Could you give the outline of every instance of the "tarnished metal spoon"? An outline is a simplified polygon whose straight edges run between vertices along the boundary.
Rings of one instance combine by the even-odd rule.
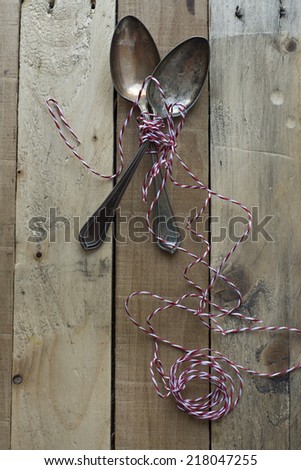
[[[160,63],[152,74],[160,81],[168,102],[173,103],[177,102],[183,104],[187,110],[191,108],[199,96],[207,74],[209,62],[209,45],[207,39],[200,37],[193,37],[176,46]],[[147,142],[140,146],[137,154],[125,172],[101,206],[88,221],[82,229],[79,238],[82,245],[86,250],[92,249],[101,245],[105,238],[110,222],[112,221],[115,210],[119,204],[120,200],[148,146]],[[157,91],[150,81],[147,92],[148,100],[153,111],[164,117],[166,113],[163,104],[160,100],[158,89]],[[175,107],[172,114],[175,116],[179,115],[179,110]],[[137,94],[139,90],[137,88],[132,92]]]
[[[187,111],[194,105],[200,94],[208,72],[210,53],[209,43],[205,38],[196,36],[188,39],[181,43],[169,52],[165,57],[158,65],[152,74],[159,81],[164,92],[167,103],[171,105],[178,103],[185,106]],[[162,117],[166,117],[166,111],[165,106],[155,82],[150,81],[147,88],[147,99],[151,107],[156,113]],[[174,106],[172,112],[174,117],[179,116],[180,112],[178,106]]]

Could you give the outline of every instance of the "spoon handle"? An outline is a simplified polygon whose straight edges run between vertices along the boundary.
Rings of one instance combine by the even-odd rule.
[[[79,234],[79,240],[83,249],[87,251],[98,248],[104,241],[110,225],[114,218],[114,214],[127,187],[137,167],[149,144],[150,143],[146,142],[140,146],[140,147],[135,157],[132,161],[128,168],[102,204],[83,226]],[[165,241],[158,240],[158,245],[161,249],[170,253],[174,253],[179,245],[180,241],[180,234],[176,226],[172,210],[166,191],[164,186],[159,198],[155,206],[156,214],[154,222],[154,233]],[[161,171],[154,180],[155,194],[161,186],[163,177]],[[153,153],[153,162],[156,162],[156,157]]]
[[[99,247],[104,241],[110,225],[114,218],[114,214],[127,187],[137,167],[149,144],[148,142],[144,142],[140,147],[135,157],[125,172],[106,199],[91,217],[87,221],[80,231],[79,238],[80,243],[84,250],[88,251]]]
[[[172,254],[175,253],[181,241],[180,233],[176,224],[170,202],[166,191],[166,187],[164,185],[157,202],[155,205],[156,216],[153,225],[153,229],[156,236],[164,240],[157,240],[158,246],[163,250]],[[154,178],[154,185],[155,193],[156,195],[162,183],[163,177],[161,170],[160,170],[156,178]],[[153,165],[157,161],[156,154],[152,154]]]

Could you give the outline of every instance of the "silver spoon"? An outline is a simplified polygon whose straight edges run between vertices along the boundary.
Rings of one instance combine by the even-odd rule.
[[[209,45],[207,39],[200,37],[193,37],[176,46],[160,63],[152,74],[158,79],[164,91],[168,103],[172,104],[176,102],[183,104],[187,110],[191,108],[199,96],[207,74],[209,62]],[[106,199],[80,231],[79,239],[84,249],[87,250],[95,248],[101,245],[104,240],[109,226],[113,219],[114,213],[119,204],[120,200],[149,144],[145,142],[140,147],[137,154],[125,172]],[[147,92],[148,100],[152,109],[158,114],[165,118],[166,113],[163,102],[161,100],[159,92],[154,84],[150,81]],[[173,108],[173,117],[180,115],[179,109]],[[139,89],[136,89],[132,92],[138,94]]]

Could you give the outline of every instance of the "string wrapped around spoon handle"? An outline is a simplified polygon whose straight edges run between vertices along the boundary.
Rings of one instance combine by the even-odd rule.
[[[158,175],[153,179],[154,191],[157,196],[161,187],[161,191],[155,204],[155,216],[153,225],[153,229],[159,248],[171,254],[175,253],[181,242],[181,236],[175,221],[173,212],[166,189],[165,184],[163,187],[163,176],[160,168]],[[151,120],[147,107],[147,102],[142,99],[139,104],[141,114],[145,116],[146,119]],[[152,164],[154,165],[157,161],[157,157],[154,144],[150,143],[150,148],[152,151]]]

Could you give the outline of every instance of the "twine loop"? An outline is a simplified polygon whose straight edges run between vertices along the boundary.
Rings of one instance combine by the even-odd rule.
[[[213,352],[208,349],[202,349],[200,350],[193,350],[188,352],[174,363],[171,368],[169,381],[171,392],[179,409],[199,419],[216,420],[228,414],[237,404],[241,396],[243,387],[243,380],[237,368],[218,352]],[[191,380],[192,381],[197,380],[206,384],[210,384],[211,391],[203,396],[191,399],[182,397],[186,387]],[[230,369],[228,373],[222,365],[226,362]],[[238,383],[238,387],[235,387],[235,378]],[[180,368],[185,365],[184,369],[180,373]],[[234,376],[232,379],[231,372]]]

